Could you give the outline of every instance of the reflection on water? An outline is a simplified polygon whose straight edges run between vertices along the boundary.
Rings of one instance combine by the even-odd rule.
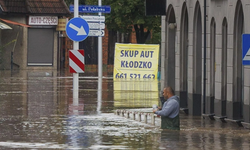
[[[145,108],[152,107],[153,104],[158,104],[159,97],[158,82],[157,80],[117,80],[113,82],[114,86],[114,106],[117,108]]]
[[[53,111],[57,109],[55,109],[56,97],[54,90],[57,87],[56,82],[53,82],[53,72],[28,72],[27,75],[27,105],[28,111],[27,109],[28,118],[38,118],[42,116],[48,116],[53,113]],[[36,81],[39,80],[39,82]]]
[[[98,85],[97,100],[97,111],[99,115],[101,113],[101,109],[102,97],[102,82],[103,82],[102,78],[98,78]]]
[[[194,117],[181,114],[181,131],[176,131],[162,130],[157,127],[151,125],[117,116],[112,113],[117,108],[138,108],[152,107],[152,104],[158,104],[158,83],[140,82],[114,82],[109,78],[100,79],[86,75],[81,77],[79,84],[80,89],[79,94],[79,102],[77,106],[73,105],[72,94],[72,86],[73,78],[70,76],[61,76],[55,71],[48,72],[40,71],[22,71],[14,73],[7,71],[0,71],[0,149],[102,149],[185,149],[189,150],[212,149],[223,149],[248,150],[250,146],[250,132],[248,130],[219,122],[209,120],[205,120],[200,117]]]

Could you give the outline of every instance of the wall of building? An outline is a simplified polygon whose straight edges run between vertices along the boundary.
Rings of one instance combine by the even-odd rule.
[[[167,7],[166,16],[162,16],[162,20],[161,69],[161,88],[167,85],[173,86],[178,94],[184,102],[180,105],[189,110],[190,115],[200,115],[204,113],[210,115],[214,115],[220,118],[225,118],[233,120],[243,120],[243,122],[250,122],[249,114],[250,94],[250,66],[242,66],[241,60],[242,58],[242,34],[249,33],[249,8],[250,1],[246,0],[207,0],[206,35],[206,100],[203,101],[203,83],[204,79],[203,75],[204,65],[204,5],[203,0],[167,0]],[[176,28],[171,30],[169,23],[176,23]],[[174,64],[169,56],[175,55]],[[175,82],[172,84],[173,76],[175,77]],[[182,37],[188,34],[186,40]],[[188,22],[185,22],[185,17],[187,17]],[[170,69],[174,65],[176,69]],[[204,102],[206,104],[203,110]],[[188,26],[187,30],[184,26]],[[172,41],[169,39],[176,39]],[[197,108],[197,103],[199,104]]]
[[[24,68],[25,66],[25,58],[26,54],[25,51],[27,48],[27,29],[26,27],[22,27],[15,25],[7,24],[13,28],[10,30],[2,30],[1,33],[1,45],[3,46],[8,43],[16,39],[16,46],[14,42],[3,48],[3,58],[4,58],[3,62],[1,66],[1,69],[10,69],[11,67],[11,51],[13,51],[13,57],[14,63],[17,65],[13,65],[13,68],[19,68],[17,67]],[[18,16],[7,16],[9,17],[4,16],[0,16],[0,18],[6,19],[21,23],[26,24],[26,20],[24,17]],[[19,35],[17,37],[17,35],[19,31]]]
[[[8,23],[5,23],[12,27],[12,29],[10,30],[2,30],[1,33],[1,44],[4,45],[16,39],[16,43],[14,42],[3,48],[3,52],[2,54],[4,59],[2,65],[1,64],[1,69],[11,69],[11,52],[13,52],[13,69],[29,69],[33,70],[38,69],[46,70],[57,69],[57,49],[58,45],[57,40],[57,35],[58,37],[56,30],[54,30],[54,41],[53,62],[53,66],[28,66],[27,63],[27,59],[28,39],[28,28],[17,25],[13,25]],[[20,23],[27,24],[25,16],[15,15],[11,16],[10,15],[6,16],[0,16],[0,18],[1,18],[13,21]]]

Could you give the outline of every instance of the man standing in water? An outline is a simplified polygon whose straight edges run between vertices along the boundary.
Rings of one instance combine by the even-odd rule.
[[[174,90],[170,87],[165,87],[163,91],[163,95],[164,99],[167,99],[167,101],[165,101],[161,110],[157,109],[158,110],[153,110],[154,113],[160,116],[161,116],[161,128],[164,129],[180,130],[179,110],[179,98],[175,95]]]

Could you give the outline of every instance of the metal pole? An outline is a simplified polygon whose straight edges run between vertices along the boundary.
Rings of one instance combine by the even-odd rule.
[[[78,105],[79,91],[79,73],[73,73],[73,105]],[[74,0],[74,18],[77,17],[79,17],[79,9],[78,11],[79,4],[79,0]],[[78,50],[79,48],[79,42],[77,42],[73,41],[73,50]]]
[[[102,93],[102,38],[100,35],[98,38],[98,93],[97,91],[98,97],[98,105],[97,110],[98,114],[100,113],[101,109]],[[102,1],[100,0],[98,0],[98,5],[101,6],[102,6]],[[97,14],[101,16],[103,14],[100,12]],[[101,31],[101,28],[100,29]]]
[[[98,78],[98,85],[97,100],[97,113],[100,114],[101,113],[102,99],[102,78]]]
[[[13,69],[13,51],[11,51],[11,72]]]
[[[98,78],[102,78],[102,38],[100,35],[98,38]],[[98,0],[98,5],[101,6],[102,6],[102,0]],[[97,14],[101,16],[103,14],[100,12]],[[101,86],[97,88],[100,88],[97,90],[100,90]]]
[[[203,77],[204,75],[203,81],[204,79],[203,84],[203,114],[205,114],[206,98],[206,0],[204,0],[204,68],[203,72],[204,70],[204,74]]]

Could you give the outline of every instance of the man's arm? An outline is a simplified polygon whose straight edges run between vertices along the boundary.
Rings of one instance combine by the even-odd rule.
[[[158,111],[154,111],[154,113],[161,116],[165,116],[166,117],[170,115],[170,113],[174,111],[178,106],[177,102],[173,100],[172,100],[168,102],[166,106],[167,107],[162,108],[162,110]]]

